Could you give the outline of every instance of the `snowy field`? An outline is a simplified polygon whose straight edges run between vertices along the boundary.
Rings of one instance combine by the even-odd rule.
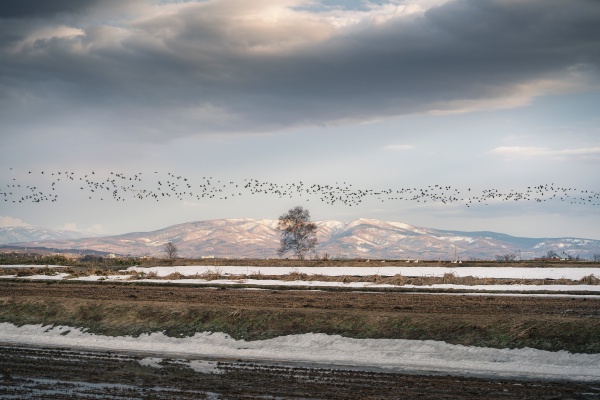
[[[131,267],[121,272],[130,273],[136,272],[153,275],[157,278],[143,278],[144,282],[188,284],[204,284],[235,285],[309,287],[319,288],[332,287],[360,289],[365,288],[401,288],[446,289],[478,291],[499,291],[522,292],[548,291],[559,292],[563,291],[576,292],[600,292],[600,285],[561,285],[557,284],[549,285],[514,284],[508,285],[474,285],[436,284],[427,286],[379,284],[368,282],[338,282],[320,281],[318,276],[370,276],[377,275],[382,277],[400,275],[407,277],[442,277],[446,274],[452,274],[457,277],[520,279],[564,279],[577,281],[584,277],[592,275],[600,278],[600,268],[524,268],[502,267],[401,267],[378,266],[370,267],[265,267],[236,266],[160,266],[148,268]],[[131,275],[88,276],[71,278],[65,273],[58,273],[54,276],[44,275],[34,275],[20,278],[25,279],[60,280],[65,279],[85,281],[125,281],[130,279]],[[294,274],[305,274],[314,277],[310,280],[272,279],[273,276],[288,276]],[[163,279],[174,273],[184,275],[187,279]],[[220,275],[220,279],[207,280],[201,277],[206,274]],[[17,278],[15,275],[5,275],[0,278],[5,279]],[[31,266],[8,265],[4,267],[10,268]],[[235,276],[252,276],[252,278],[239,279]],[[271,279],[264,279],[260,276],[270,276]]]
[[[392,372],[435,373],[492,378],[517,378],[600,382],[600,354],[572,354],[565,351],[551,352],[532,349],[497,349],[452,345],[442,342],[393,339],[351,339],[336,335],[314,334],[290,335],[267,340],[253,341],[236,340],[223,333],[203,332],[187,338],[172,338],[160,333],[145,334],[138,337],[108,337],[87,333],[75,328],[59,326],[26,325],[18,327],[9,323],[0,323],[0,343],[6,344],[48,347],[66,347],[74,349],[148,353],[154,357],[147,360],[147,365],[157,365],[157,356],[190,360],[190,364],[199,359],[225,359],[230,358],[291,363],[316,364],[323,367],[377,369]]]

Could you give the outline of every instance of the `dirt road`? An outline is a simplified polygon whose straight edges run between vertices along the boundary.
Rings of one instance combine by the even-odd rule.
[[[78,398],[131,399],[255,399],[264,398],[291,399],[538,399],[600,399],[599,385],[559,382],[493,380],[450,376],[419,375],[301,367],[250,362],[241,360],[219,361],[193,360],[214,365],[211,371],[197,372],[189,366],[191,360],[173,359],[154,359],[155,366],[144,366],[145,355],[120,354],[99,352],[0,346],[0,371],[4,372],[0,384],[0,398],[70,399]]]

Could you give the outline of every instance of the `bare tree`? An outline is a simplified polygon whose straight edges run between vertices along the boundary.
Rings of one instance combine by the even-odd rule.
[[[317,227],[315,223],[310,222],[310,216],[309,211],[304,209],[300,206],[296,206],[284,214],[279,217],[278,229],[281,233],[280,248],[277,250],[280,257],[291,250],[300,260],[304,259],[307,252],[314,251],[317,244],[317,240],[316,235]]]
[[[507,253],[505,254],[500,254],[496,255],[496,261],[501,262],[512,262],[516,261],[517,255],[514,253]]]
[[[164,251],[169,259],[175,259],[177,256],[178,250],[176,246],[173,242],[169,242],[164,245]]]

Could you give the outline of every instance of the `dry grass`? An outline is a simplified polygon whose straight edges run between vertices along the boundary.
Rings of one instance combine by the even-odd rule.
[[[172,273],[162,277],[160,277],[160,279],[171,280],[177,280],[190,278],[178,272],[174,272]]]
[[[36,275],[40,275],[53,276],[59,273],[71,273],[74,271],[70,268],[51,268],[47,266],[41,267],[37,267],[33,266],[29,268],[0,268],[0,276],[14,275],[17,277],[24,277]]]
[[[53,298],[26,297],[18,299],[0,298],[0,322],[11,322],[17,324],[54,324],[85,328],[94,333],[110,335],[137,335],[145,333],[162,331],[173,337],[189,336],[197,332],[225,332],[238,339],[255,340],[300,333],[317,332],[357,338],[396,338],[419,340],[442,340],[449,343],[504,348],[530,347],[552,351],[565,350],[576,352],[599,353],[600,332],[598,322],[593,318],[570,317],[562,315],[545,316],[514,314],[487,315],[452,313],[453,314],[403,311],[354,311],[350,308],[335,308],[325,312],[321,309],[296,307],[292,309],[277,309],[269,305],[248,307],[238,304],[210,304],[161,301],[135,300],[140,294],[136,292],[132,299],[89,299],[62,297],[58,299]]]
[[[151,279],[155,279],[159,278],[157,273],[155,271],[151,271],[147,273],[142,271],[138,271],[132,270],[133,271],[129,271],[129,276],[130,274],[129,280],[136,280]]]
[[[223,279],[225,276],[223,275],[222,268],[216,267],[215,266],[212,270],[208,270],[205,272],[201,274],[197,274],[193,277],[196,279],[203,279],[208,281],[215,280]]]
[[[600,278],[596,277],[594,274],[590,274],[581,278],[579,281],[580,284],[593,285],[599,285],[600,283]]]
[[[304,273],[300,273],[298,268],[296,267],[286,275],[280,276],[279,280],[288,281],[305,281],[309,280],[309,275]]]

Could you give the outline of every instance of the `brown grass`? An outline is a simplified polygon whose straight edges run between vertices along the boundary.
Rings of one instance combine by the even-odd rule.
[[[138,335],[142,333],[164,331],[167,335],[177,337],[206,331],[225,332],[238,339],[254,340],[299,333],[316,332],[359,338],[397,338],[423,340],[442,340],[449,343],[503,348],[528,347],[554,351],[563,349],[573,352],[597,353],[600,349],[600,330],[596,319],[558,315],[544,316],[513,314],[485,315],[394,311],[375,311],[355,310],[351,307],[324,310],[316,308],[299,308],[277,309],[269,305],[248,307],[238,304],[211,304],[137,300],[120,300],[22,297],[18,300],[0,297],[0,322],[8,321],[17,324],[53,324],[87,328],[89,332],[110,335]]]
[[[160,278],[161,279],[168,280],[172,280],[189,279],[189,276],[186,276],[178,272],[174,272],[172,273]]]
[[[205,272],[201,274],[197,274],[194,276],[196,279],[200,279],[209,280],[207,281],[222,279],[225,277],[222,272],[222,269],[218,267],[214,267],[212,270],[208,270]]]
[[[600,283],[600,278],[596,277],[594,274],[590,274],[581,278],[579,281],[580,284],[593,285],[599,285]]]

